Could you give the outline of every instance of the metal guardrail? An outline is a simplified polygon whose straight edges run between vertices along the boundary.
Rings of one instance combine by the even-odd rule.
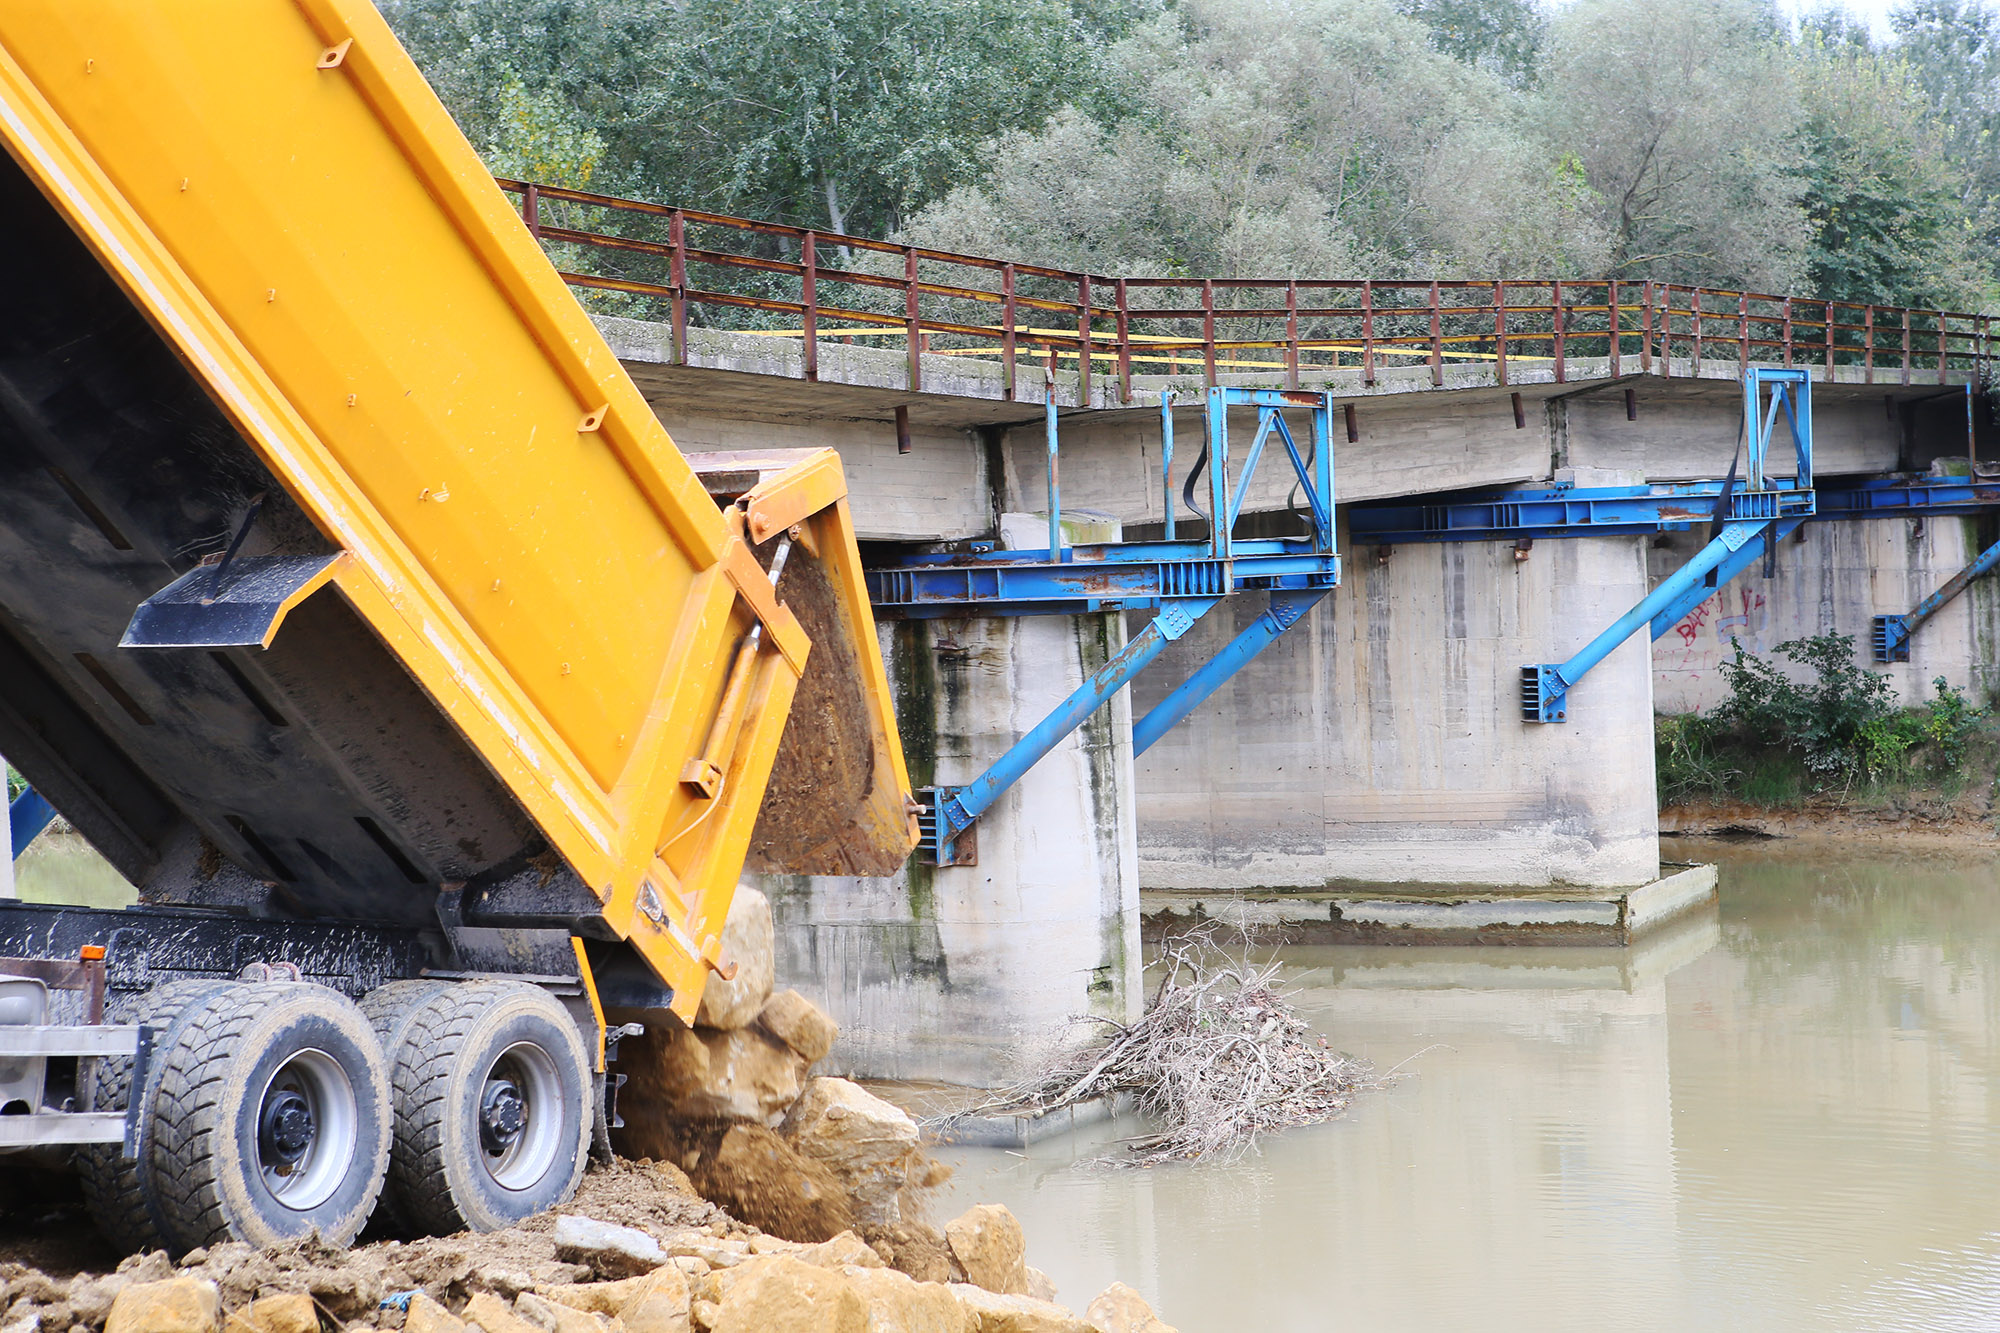
[[[575,287],[623,295],[671,326],[675,362],[686,362],[690,324],[803,339],[805,379],[816,379],[822,341],[901,341],[910,390],[921,390],[926,353],[997,360],[1010,398],[1024,357],[1074,362],[1085,402],[1094,376],[1113,376],[1119,401],[1134,401],[1134,375],[1199,373],[1211,388],[1224,375],[1282,373],[1287,388],[1299,388],[1303,374],[1358,369],[1366,385],[1391,365],[1425,366],[1438,386],[1449,363],[1488,362],[1502,386],[1527,362],[1565,383],[1577,359],[1605,359],[1610,373],[1674,373],[1675,362],[1732,361],[1735,374],[1753,364],[1860,368],[1862,383],[1950,383],[1953,373],[1990,384],[1999,355],[1991,316],[1626,280],[1252,280],[1106,276],[948,252],[504,179],[500,187],[518,196],[524,220]]]

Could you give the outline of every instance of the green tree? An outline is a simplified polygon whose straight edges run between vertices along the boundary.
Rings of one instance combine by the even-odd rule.
[[[1398,0],[1399,11],[1428,28],[1434,49],[1459,60],[1492,72],[1518,87],[1531,81],[1537,69],[1548,28],[1548,17],[1534,0]]]
[[[894,230],[907,213],[981,172],[980,145],[1010,128],[1037,125],[1090,84],[1098,42],[1067,0],[522,0],[502,6],[475,0],[394,0],[387,13],[454,113],[488,153],[506,144],[512,106],[566,106],[574,126],[602,140],[598,179],[633,192],[779,221],[878,235]],[[1144,14],[1144,4],[1126,4],[1112,14]]]
[[[1631,5],[1619,0],[1580,0],[1555,16],[1541,88],[1549,135],[1576,153],[1603,207],[1602,220],[1614,237],[1612,265],[1621,274],[1771,291],[1792,290],[1803,279],[1810,228],[1800,201],[1798,131],[1800,115],[1791,71],[1769,10],[1750,0],[1690,0],[1684,4]]]
[[[1798,79],[1804,115],[1801,124],[1803,203],[1813,232],[1807,255],[1807,288],[1815,295],[1855,301],[1962,308],[1981,299],[1981,275],[1971,252],[1972,234],[1963,207],[1963,172],[1949,157],[1922,94],[1903,63],[1878,56],[1854,44],[1831,46],[1810,32],[1799,48]]]
[[[1977,0],[1912,0],[1891,13],[1896,52],[1906,63],[1928,102],[1942,136],[1946,155],[1961,168],[1960,199],[1964,213],[1974,222],[1989,270],[2000,275],[2000,12]]]
[[[1116,115],[1066,111],[1035,133],[1017,132],[994,145],[990,175],[957,191],[915,219],[908,233],[923,242],[1104,271],[1315,277],[1482,274],[1573,276],[1602,268],[1606,252],[1586,180],[1525,123],[1523,101],[1496,76],[1436,51],[1427,29],[1383,0],[1290,0],[1279,8],[1253,0],[1186,0],[1113,47],[1104,58]]]

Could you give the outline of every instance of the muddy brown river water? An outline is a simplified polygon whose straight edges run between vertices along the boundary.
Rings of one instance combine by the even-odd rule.
[[[1747,847],[1683,841],[1668,853],[1722,864],[1721,909],[1627,951],[1564,949],[1297,949],[1284,956],[1301,1011],[1339,1046],[1411,1076],[1360,1100],[1344,1121],[1268,1139],[1260,1154],[1233,1165],[1108,1172],[1074,1165],[1109,1150],[1120,1126],[1037,1145],[1020,1154],[959,1149],[946,1215],[974,1197],[1007,1203],[1022,1217],[1034,1262],[1074,1301],[1124,1279],[1185,1333],[1293,1330],[1931,1330],[2000,1328],[2000,855],[1775,844]]]

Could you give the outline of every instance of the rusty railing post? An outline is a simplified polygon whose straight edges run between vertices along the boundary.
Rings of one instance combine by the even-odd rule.
[[[804,357],[805,379],[815,382],[818,378],[817,347],[816,263],[816,233],[809,230],[804,235],[801,242]]]
[[[1002,317],[1003,328],[1001,333],[1004,394],[1009,402],[1017,399],[1016,387],[1017,359],[1016,352],[1016,327],[1017,315],[1015,266],[1011,261],[1001,265]]]
[[[670,323],[674,364],[684,365],[688,364],[685,241],[685,221],[683,211],[675,208],[669,216],[669,249]]]
[[[1115,280],[1114,293],[1116,304],[1116,337],[1118,345],[1118,358],[1121,400],[1127,404],[1135,400],[1132,383],[1131,350],[1127,280],[1121,277]]]
[[[1562,283],[1556,279],[1551,286],[1551,312],[1553,331],[1553,348],[1556,383],[1566,382],[1566,332],[1562,296]]]
[[[1703,338],[1701,292],[1700,287],[1690,287],[1690,313],[1692,329],[1691,377],[1699,378],[1700,369]]]
[[[1791,368],[1794,360],[1793,341],[1794,336],[1793,323],[1793,309],[1792,298],[1786,296],[1782,303],[1782,361],[1785,368]]]
[[[1948,347],[1947,320],[1945,315],[1941,312],[1937,313],[1938,332],[1938,384],[1943,385],[1948,384]]]
[[[1747,292],[1739,292],[1738,312],[1739,326],[1739,376],[1747,373],[1750,363],[1750,332],[1749,297]]]
[[[539,225],[539,187],[534,183],[525,183],[522,201],[522,217],[527,228],[537,241],[542,240]]]
[[[1079,352],[1078,406],[1085,409],[1089,406],[1092,343],[1091,338],[1091,307],[1093,281],[1087,273],[1078,279],[1079,295],[1078,336]]]
[[[1875,308],[1872,304],[1865,307],[1864,320],[1864,383],[1872,384],[1874,372],[1875,332]]]
[[[1433,387],[1441,387],[1443,382],[1442,367],[1441,304],[1439,283],[1434,278],[1430,285],[1430,361]]]
[[[1495,358],[1497,383],[1503,386],[1508,383],[1506,355],[1506,317],[1504,281],[1495,281],[1493,285],[1492,298],[1494,312],[1496,349]]]
[[[908,389],[913,392],[921,390],[921,359],[922,351],[918,280],[918,259],[916,246],[907,246],[905,250],[905,289],[906,305],[905,316],[908,359]]]
[[[1609,341],[1608,349],[1609,369],[1612,379],[1622,375],[1622,345],[1621,315],[1618,280],[1612,278],[1607,285],[1607,296]]]
[[[1911,311],[1904,307],[1901,313],[1902,337],[1900,383],[1907,387],[1911,382],[1913,352],[1911,330]]]
[[[1215,332],[1214,282],[1206,277],[1202,282],[1203,316],[1203,344],[1206,386],[1213,389],[1217,382],[1217,354]]]
[[[1373,322],[1373,280],[1362,280],[1362,304],[1363,380],[1365,386],[1373,386],[1376,382]]]
[[[1652,364],[1655,323],[1654,315],[1656,299],[1656,290],[1653,280],[1644,280],[1642,291],[1640,361],[1642,373],[1650,373]]]
[[[1297,390],[1300,386],[1300,366],[1297,281],[1292,279],[1287,281],[1286,300],[1286,381],[1288,389]]]
[[[1836,344],[1836,323],[1835,304],[1830,301],[1822,301],[1822,310],[1824,331],[1826,381],[1831,381],[1834,376]]]

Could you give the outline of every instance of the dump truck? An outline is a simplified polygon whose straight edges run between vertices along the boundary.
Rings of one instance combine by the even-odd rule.
[[[74,1167],[98,1225],[126,1248],[353,1239],[379,1206],[412,1233],[498,1228],[568,1199],[617,1114],[607,1055],[635,1025],[691,1020],[710,975],[731,973],[721,930],[743,869],[881,875],[903,863],[918,833],[837,457],[830,449],[683,455],[377,12],[362,0],[193,0],[121,6],[7,0],[0,26],[0,751],[139,891],[124,910],[0,902],[0,1154]]]

